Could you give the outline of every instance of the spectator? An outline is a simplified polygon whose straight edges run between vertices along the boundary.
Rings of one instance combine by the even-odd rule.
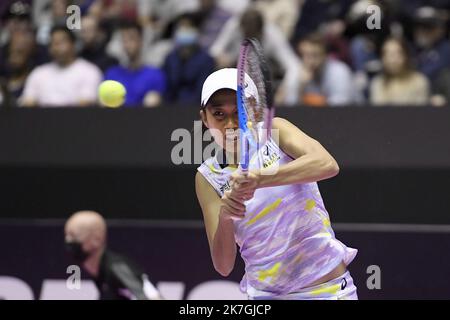
[[[5,15],[7,15],[9,10],[10,10],[11,6],[12,3],[17,2],[25,3],[29,5],[30,5],[31,1],[31,0],[22,1],[12,0],[4,0],[0,2],[0,21],[1,23]]]
[[[151,27],[161,32],[172,22],[185,13],[194,12],[199,9],[199,0],[185,0],[181,1],[177,0],[137,0],[139,15],[139,21],[143,23],[144,26],[151,25]]]
[[[39,44],[47,46],[49,44],[51,32],[54,26],[59,26],[66,25],[67,13],[67,7],[71,4],[69,0],[49,0],[45,1],[35,1],[33,4],[33,14],[34,22],[37,27],[37,41]]]
[[[255,7],[259,9],[263,13],[265,20],[275,24],[280,30],[284,35],[286,39],[290,39],[293,33],[294,29],[299,17],[300,12],[305,0],[256,0],[255,3]]]
[[[118,60],[106,54],[106,46],[109,40],[108,32],[98,21],[94,16],[86,16],[82,17],[80,35],[82,49],[79,56],[95,64],[103,71],[107,70],[110,67],[118,64]]]
[[[450,104],[450,66],[441,71],[435,81],[433,88],[432,96],[430,101],[433,106],[441,107]]]
[[[177,18],[183,14],[199,10],[199,0],[186,0],[182,1],[176,0],[137,0],[138,16],[138,21],[142,28],[143,50],[142,63],[158,67],[162,67],[166,57],[173,49],[173,45],[171,37],[173,32],[173,27]],[[126,62],[127,58],[122,46],[120,32],[114,32],[111,40],[106,49],[108,53],[116,58],[122,63]]]
[[[160,300],[161,296],[141,268],[124,256],[116,253],[110,250],[107,245],[107,226],[102,216],[96,212],[90,211],[81,211],[73,214],[66,223],[64,228],[66,248],[76,262],[80,264],[95,281],[95,283],[100,293],[100,300]]]
[[[255,1],[253,0],[218,0],[218,3],[221,7],[230,12],[234,15],[241,15],[248,7],[251,1]]]
[[[385,7],[381,5],[380,1],[366,0],[358,0],[352,4],[346,16],[346,34],[349,38],[350,65],[354,71],[355,85],[359,91],[363,93],[364,97],[368,98],[370,82],[373,77],[380,72],[382,67],[378,51],[381,47],[385,39],[389,36],[390,26],[389,13]],[[368,5],[377,5],[381,10],[381,16],[383,17],[380,22],[380,28],[375,31],[367,28],[367,23],[369,14],[367,11]]]
[[[143,43],[142,34],[142,29],[137,23],[131,22],[127,22],[121,25],[120,29],[123,48],[127,55],[128,61],[125,66],[119,65],[108,69],[105,74],[105,80],[114,80],[122,83],[127,90],[125,105],[127,107],[133,107],[137,106],[154,107],[160,105],[166,86],[166,80],[163,72],[157,68],[143,65],[142,60]]]
[[[35,33],[34,27],[31,21],[31,7],[27,1],[9,1],[10,3],[6,8],[1,17],[0,40],[0,62],[4,62],[7,59],[9,47],[11,40],[16,34],[30,35],[30,33]],[[41,46],[37,46],[32,58],[37,65],[48,61],[47,47]]]
[[[208,50],[211,46],[226,23],[231,17],[231,13],[230,13],[222,8],[217,4],[217,0],[200,0],[200,5],[199,16],[202,17],[201,25],[200,30],[200,44],[203,48]]]
[[[77,57],[75,46],[75,38],[74,34],[64,27],[53,27],[51,34],[50,53],[54,62],[45,64],[34,69],[29,76],[26,82],[24,92],[20,100],[23,106],[42,106],[51,107],[74,106],[87,106],[96,103],[97,99],[97,90],[102,78],[101,71],[94,65],[81,58]]]
[[[30,6],[27,2],[21,1],[16,1],[10,3],[6,8],[1,17],[1,21],[0,38],[0,46],[3,50],[7,46],[9,42],[13,32],[27,31],[33,28],[30,18],[31,18],[31,10]]]
[[[449,41],[445,38],[447,29],[447,22],[445,14],[441,11],[430,7],[421,7],[416,11],[415,20],[416,25],[414,33],[414,38],[417,51],[418,70],[425,74],[433,85],[440,71],[445,68],[450,66],[450,46]]]
[[[312,34],[300,40],[297,44],[297,49],[303,63],[303,67],[300,85],[296,93],[297,97],[297,103],[313,106],[323,106],[327,105],[334,106],[344,106],[358,102],[359,93],[355,91],[353,84],[353,76],[349,67],[343,62],[327,57],[326,45],[323,38],[317,34]]]
[[[260,12],[253,8],[248,8],[241,17],[234,17],[229,20],[215,42],[210,49],[210,54],[215,58],[219,68],[235,66],[239,55],[239,51],[241,43],[244,38],[256,38],[260,40],[266,57],[268,61],[274,62],[271,67],[276,81],[280,80],[279,87],[286,91],[291,91],[291,88],[298,88],[299,61],[287,40],[277,26],[269,22],[265,22],[263,17]],[[293,102],[288,100],[288,96],[277,94],[277,103],[290,104]]]
[[[89,15],[95,16],[99,21],[110,20],[120,21],[125,20],[137,20],[138,16],[137,0],[96,0],[89,6]]]
[[[382,60],[383,70],[381,74],[376,76],[372,81],[370,88],[370,102],[375,105],[415,105],[420,106],[428,103],[429,99],[429,84],[427,78],[422,74],[414,70],[411,65],[411,60],[407,44],[404,40],[400,39],[390,38],[384,44],[382,48]]]
[[[0,74],[2,78],[4,78],[6,93],[12,101],[11,102],[12,104],[16,104],[17,99],[21,96],[24,88],[26,79],[31,71],[35,66],[35,57],[36,49],[35,34],[30,29],[26,32],[14,32],[7,48],[6,59],[0,62]]]
[[[294,28],[293,33],[293,38],[296,39],[304,38],[308,35],[320,30],[322,25],[327,24],[331,21],[343,21],[346,13],[347,13],[354,0],[342,0],[338,1],[318,0],[304,0],[304,3],[301,9],[301,12]],[[369,4],[366,4],[366,9]]]
[[[418,17],[424,14],[423,8],[429,8],[424,10],[426,13],[430,8],[432,12],[438,13],[439,19],[449,20],[448,19],[450,11],[450,2],[447,0],[398,0],[394,1],[383,1],[393,13],[394,18],[399,22],[403,31],[403,35],[406,39],[411,40],[414,38],[415,28],[422,18]],[[425,14],[426,17],[429,14]]]
[[[96,0],[71,0],[72,4],[77,5],[80,9],[82,15],[89,15],[89,11],[90,11],[92,6],[95,4]]]
[[[9,1],[5,7],[2,15],[4,28],[0,31],[0,76],[2,84],[3,94],[3,102],[13,106],[17,104],[17,99],[22,93],[25,80],[32,69],[36,66],[48,61],[47,48],[36,44],[35,39],[35,34],[31,20],[31,7],[27,1]]]
[[[71,5],[75,5],[80,8],[81,16],[88,15],[91,7],[97,0],[69,0],[69,2],[58,0],[32,0],[33,14],[33,21],[35,25],[39,25],[43,22],[49,19],[51,20],[51,16],[55,14],[62,17],[66,14],[67,7]],[[61,23],[64,21],[56,21],[56,23]],[[54,7],[56,4],[57,8]],[[27,2],[31,2],[30,0]]]
[[[199,30],[196,24],[194,16],[186,14],[182,16],[176,25],[175,34],[175,49],[167,56],[164,66],[164,70],[167,77],[167,85],[166,100],[173,103],[193,105],[198,101],[201,93],[203,83],[210,73],[214,72],[215,63],[206,50],[202,49],[199,44]]]
[[[143,44],[145,48],[143,56],[143,63],[159,67],[163,66],[166,56],[172,51],[173,47],[172,37],[174,24],[178,17],[186,13],[198,11],[199,5],[199,0],[137,0],[137,5],[139,13],[138,20],[143,27]],[[108,50],[121,60],[124,54],[114,41]]]

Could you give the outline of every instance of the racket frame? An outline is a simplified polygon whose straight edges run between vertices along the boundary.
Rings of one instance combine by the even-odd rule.
[[[249,146],[261,142],[259,141],[255,142],[248,126],[248,117],[245,105],[245,97],[244,99],[245,89],[242,84],[245,84],[245,68],[249,50],[253,49],[257,56],[259,63],[259,67],[263,76],[266,98],[266,106],[268,110],[265,115],[264,123],[263,127],[266,131],[266,137],[264,137],[265,142],[270,139],[272,127],[272,120],[274,116],[275,110],[273,102],[273,95],[270,71],[265,58],[263,54],[263,50],[257,39],[253,38],[246,38],[241,45],[238,63],[237,82],[237,101],[238,117],[240,133],[240,166],[243,173],[248,172],[249,160],[250,162]]]

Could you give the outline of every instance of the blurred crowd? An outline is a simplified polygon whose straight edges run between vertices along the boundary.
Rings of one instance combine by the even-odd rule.
[[[276,105],[289,107],[302,106],[445,106],[450,104],[450,49],[449,32],[450,0],[393,0],[389,1],[349,0],[69,0],[2,0],[0,4],[0,102],[3,107],[11,106],[33,107],[90,106],[97,105],[97,89],[102,80],[117,80],[127,88],[125,107],[190,106],[199,104],[202,85],[208,75],[219,68],[236,66],[241,41],[246,37],[254,37],[260,40],[273,73]],[[74,30],[68,27],[68,20],[73,24],[74,11],[66,10],[73,5],[79,9],[81,20],[75,22]],[[372,4],[378,7],[381,14],[377,20],[376,11],[367,10]]]

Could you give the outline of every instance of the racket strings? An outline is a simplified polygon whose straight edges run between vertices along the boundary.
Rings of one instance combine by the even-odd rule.
[[[252,45],[248,47],[246,61],[244,68],[246,76],[252,80],[246,79],[245,78],[244,95],[243,99],[247,113],[247,119],[254,127],[258,123],[263,122],[265,119],[267,111],[267,99],[264,75],[260,65],[261,63],[261,58],[253,47]]]

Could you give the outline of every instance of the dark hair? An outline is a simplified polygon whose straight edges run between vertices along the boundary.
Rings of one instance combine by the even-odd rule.
[[[59,32],[65,32],[71,42],[74,43],[76,42],[76,37],[74,33],[69,30],[66,26],[60,25],[55,25],[51,30],[51,35],[53,38],[54,33]]]
[[[119,24],[119,30],[136,30],[139,34],[141,37],[143,33],[143,29],[141,25],[135,21],[131,20],[122,20]]]
[[[264,19],[261,13],[257,10],[253,8],[250,8],[244,12],[240,20],[240,25],[243,30],[249,29],[253,32],[261,33],[263,32],[264,24]]]
[[[198,29],[199,27],[200,29],[201,21],[202,17],[198,14],[200,13],[194,13],[188,12],[190,13],[186,13],[182,14],[175,19],[174,22],[175,26],[179,25],[181,21],[188,21],[191,26]]]

